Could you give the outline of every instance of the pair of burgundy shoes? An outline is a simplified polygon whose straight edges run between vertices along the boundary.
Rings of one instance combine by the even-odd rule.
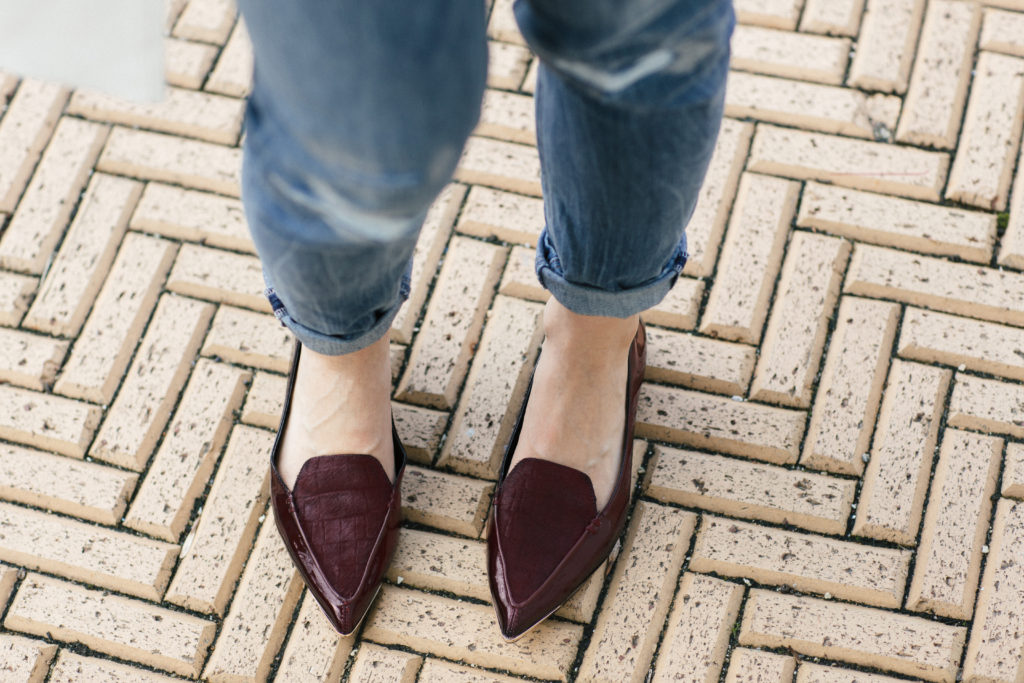
[[[632,443],[638,394],[645,368],[645,333],[641,322],[629,352],[626,416],[618,475],[608,503],[598,512],[590,477],[574,468],[535,458],[525,458],[509,473],[508,468],[519,439],[529,388],[506,451],[494,497],[488,537],[488,574],[498,622],[505,640],[516,640],[558,609],[606,559],[623,528],[630,497]],[[290,408],[300,350],[297,342],[280,427],[271,454],[271,494],[278,530],[309,589],[336,630],[345,636],[355,631],[375,597],[395,550],[401,517],[401,481],[407,457],[392,424],[396,471],[393,484],[377,460],[370,455],[326,455],[312,458],[303,465],[290,492],[279,474],[276,463]]]

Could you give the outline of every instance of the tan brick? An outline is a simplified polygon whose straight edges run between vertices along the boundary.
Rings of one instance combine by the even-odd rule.
[[[160,448],[149,467],[124,521],[125,525],[147,534],[173,542],[178,541],[192,511],[194,502],[206,486],[234,418],[234,412],[240,405],[249,372],[203,359],[198,362]]]
[[[550,298],[550,294],[540,283],[535,273],[535,265],[536,253],[534,249],[521,246],[513,246],[509,253],[508,262],[504,270],[498,292],[513,297],[543,302],[545,302]]]
[[[422,530],[402,528],[394,557],[387,571],[388,581],[436,592],[446,592],[487,601],[491,600],[486,571],[486,544],[480,541],[439,534]]]
[[[986,264],[990,261],[996,234],[996,217],[988,214],[854,190],[837,186],[810,182],[804,188],[797,225],[829,232],[861,241],[928,253],[953,256]]]
[[[404,518],[409,521],[476,538],[480,535],[488,512],[493,483],[413,466],[407,466],[402,485],[403,501],[402,507]]]
[[[63,581],[30,573],[20,586],[4,622],[5,628],[72,643],[79,643],[95,651],[186,676],[198,676],[216,629],[215,623],[182,613],[161,608],[138,600],[115,596],[106,591],[86,588]]]
[[[24,79],[8,104],[0,124],[0,147],[4,152],[0,165],[0,211],[7,212],[13,211],[36,165],[40,153],[48,142],[68,97],[68,90],[56,84]]]
[[[259,258],[191,244],[183,244],[167,282],[167,289],[186,295],[253,309],[270,313],[272,308],[263,293],[265,287]]]
[[[302,593],[303,582],[285,547],[271,515],[267,515],[240,581],[230,610],[223,622],[218,638],[204,670],[204,677],[212,681],[266,681],[272,663],[283,642],[295,608]]]
[[[899,98],[885,95],[869,95],[852,89],[734,71],[729,74],[725,108],[726,115],[741,118],[749,117],[769,122],[870,139],[874,137],[875,126],[880,124],[890,129],[895,127],[901,104]]]
[[[393,340],[405,344],[411,343],[415,325],[419,319],[431,283],[437,271],[439,262],[451,235],[453,223],[466,194],[466,189],[463,185],[452,184],[445,188],[430,208],[422,226],[414,252],[411,275],[411,290],[408,298],[392,322],[391,333]]]
[[[636,504],[622,551],[616,563],[607,594],[580,667],[579,679],[589,681],[644,681],[669,608],[670,598],[697,518],[693,513],[641,501]]]
[[[52,382],[68,348],[68,342],[17,330],[0,328],[0,347],[6,351],[0,359],[0,380],[33,389],[43,390]]]
[[[441,660],[427,658],[424,662],[417,680],[421,683],[514,683],[523,679],[515,678],[478,669],[460,666]]]
[[[10,567],[0,564],[0,606],[6,608],[8,602],[22,569],[14,567]]]
[[[792,218],[795,212],[799,184],[790,181],[747,173],[742,176],[729,228],[722,251],[716,276],[700,326],[701,332],[736,341],[755,343],[759,340]]]
[[[0,271],[0,325],[16,326],[20,323],[31,298],[36,289],[38,282],[38,278]]]
[[[802,232],[794,233],[790,243],[762,346],[750,393],[753,399],[808,409],[811,402],[812,390],[830,321],[838,298],[842,277],[850,251],[850,244],[845,240]]]
[[[512,11],[513,0],[495,0],[492,9],[488,24],[487,35],[493,39],[525,46],[525,41],[520,33]]]
[[[107,135],[108,127],[68,118],[61,118],[30,182],[0,240],[0,263],[3,267],[35,274],[41,273],[62,235]]]
[[[907,598],[907,608],[915,610],[932,612],[953,618],[969,620],[972,615],[984,543],[991,511],[991,496],[995,491],[1003,443],[1001,439],[947,429],[944,433],[939,459],[932,482],[931,493],[917,552],[917,563]]]
[[[1024,386],[1016,384],[980,378],[958,373],[948,411],[948,425],[955,427],[1003,434],[1019,439],[1024,438]]]
[[[542,310],[540,305],[498,295],[494,301],[489,319],[476,350],[461,398],[439,460],[438,466],[485,478],[495,478],[534,367],[533,363],[543,332],[540,322]]]
[[[417,675],[423,662],[423,657],[402,651],[389,649],[369,643],[363,643],[360,647],[349,675],[350,680],[371,683],[412,683],[417,679]]]
[[[1,445],[0,450],[0,498],[27,504],[109,525],[117,524],[134,489],[138,475],[97,464],[10,445]]]
[[[981,21],[981,9],[973,3],[960,3],[947,0],[938,0],[929,3],[923,26],[912,79],[906,96],[904,110],[896,136],[900,142],[951,149],[955,146],[973,66],[973,54]]]
[[[548,679],[567,680],[583,630],[583,626],[548,619],[511,647],[501,637],[491,605],[473,604],[403,588],[386,585],[382,589],[375,608],[368,616],[363,631],[363,638],[387,645],[398,644],[422,652],[474,665],[501,669],[520,674]]]
[[[697,392],[648,384],[640,392],[636,431],[638,437],[664,440],[674,443],[699,447],[776,463],[790,463],[795,462],[804,427],[805,413],[791,410],[748,403]]]
[[[855,246],[843,291],[854,294],[892,299],[945,312],[1020,326],[1024,326],[1024,299],[1019,295],[1024,289],[1024,274],[931,258],[884,248],[861,244]]]
[[[96,92],[78,91],[72,97],[67,108],[68,113],[80,115],[86,118],[196,138],[226,145],[234,145],[238,140],[241,128],[245,102],[239,99],[187,89],[171,87],[166,89],[162,100],[157,103],[147,103],[125,100]]]
[[[74,400],[0,384],[0,438],[29,445],[44,450],[52,451],[81,459],[102,416],[98,407]]]
[[[910,551],[864,545],[860,543],[787,531],[724,518],[717,518],[704,515],[689,567],[694,571],[715,573],[719,575],[751,578],[762,584],[790,586],[798,591],[831,595],[851,601],[893,608],[901,606],[911,555]]]
[[[856,54],[852,62],[847,82],[851,86],[863,89],[900,93],[905,92],[909,73],[920,28],[925,0],[867,0],[867,10],[863,18],[856,47]]]
[[[269,493],[268,465],[273,434],[241,425],[234,429],[201,513],[184,543],[180,562],[165,599],[169,602],[200,612],[222,614],[248,552]]]
[[[914,544],[918,530],[944,402],[950,379],[950,371],[894,359],[890,372],[887,388],[878,419],[871,456],[864,474],[853,533],[906,545]]]
[[[180,680],[138,668],[102,659],[75,654],[63,648],[59,653],[48,680],[52,683],[171,683]]]
[[[184,384],[213,313],[213,306],[165,293],[159,302],[148,329],[116,399],[108,411],[90,451],[92,457],[139,471],[143,468],[164,428],[175,401]]]
[[[811,467],[845,474],[860,475],[864,467],[861,455],[867,452],[889,363],[889,355],[898,322],[899,307],[893,304],[844,296],[841,301],[829,350],[819,383],[801,463]]]
[[[244,423],[276,431],[279,425],[286,391],[287,381],[285,377],[258,370],[255,374],[247,393],[241,419]]]
[[[794,30],[805,0],[771,0],[763,3],[756,0],[737,0],[735,7],[737,20],[744,24],[751,24],[782,29]]]
[[[751,149],[748,170],[801,179],[812,179],[832,182],[836,185],[921,199],[938,200],[945,181],[949,158],[948,154],[883,143],[852,139],[759,124]]]
[[[3,662],[3,667],[0,671],[4,676],[4,681],[31,683],[41,683],[46,677],[49,671],[50,664],[57,650],[57,646],[46,642],[8,634],[0,634],[0,662]]]
[[[850,50],[850,41],[846,38],[835,38],[753,26],[738,25],[733,33],[731,67],[738,69],[785,77],[831,84],[840,84],[846,69]]]
[[[1002,485],[1001,496],[1024,499],[1024,444],[1009,443],[1006,448],[1005,463],[1002,478]]]
[[[540,171],[539,160],[536,149],[531,146],[473,136],[468,141],[455,174],[455,179],[468,184],[478,184],[538,197],[541,197]]]
[[[186,88],[197,89],[201,87],[218,53],[217,47],[210,45],[173,38],[165,38],[164,43],[165,69],[165,77],[168,83],[175,86]]]
[[[545,223],[542,200],[474,185],[470,190],[464,207],[460,215],[457,230],[462,233],[485,238],[495,237],[503,241],[530,245],[535,247],[540,233]]]
[[[237,11],[233,0],[189,0],[174,26],[173,35],[176,37],[218,44],[223,44],[227,38],[235,19]]]
[[[96,173],[90,181],[73,222],[64,237],[63,242],[48,270],[38,294],[24,321],[26,327],[53,334],[75,336],[79,331],[111,266],[125,233],[129,217],[138,200],[143,184],[129,180]]]
[[[203,141],[186,139],[166,134],[115,127],[111,133],[97,166],[100,171],[177,184],[190,188],[215,192],[235,197],[240,196],[240,149]]]
[[[0,559],[31,569],[37,569],[152,600],[159,600],[166,585],[179,550],[176,546],[135,536],[5,503],[0,503]]]
[[[1009,218],[1007,227],[1002,239],[1002,246],[999,251],[998,262],[1002,265],[1024,271],[1024,173],[1018,173],[1014,186],[1009,212]],[[1024,158],[1024,147],[1022,147],[1022,158]]]
[[[175,24],[186,4],[187,0],[169,0],[165,5],[165,34],[169,34],[173,29]]]
[[[963,669],[964,680],[970,682],[1017,683],[1024,674],[1024,631],[1020,630],[1024,618],[1024,575],[1021,571],[1021,559],[1024,555],[1024,503],[1005,500],[998,501],[991,537],[991,546],[978,598],[971,636]]]
[[[1024,57],[1024,14],[1016,12],[985,8],[981,32],[980,49],[1004,53]]]
[[[457,392],[466,372],[483,324],[483,320],[507,254],[504,248],[457,236],[452,238],[419,333],[413,345],[407,366],[394,395],[398,400],[447,409],[454,405]]]
[[[878,609],[756,589],[751,591],[745,605],[739,638],[740,644],[778,648],[785,647],[802,654],[872,667],[919,677],[931,681],[954,682],[967,629]]]
[[[532,96],[487,89],[484,94],[480,120],[474,134],[522,144],[536,145],[536,130],[534,122],[534,101]]]
[[[293,334],[271,315],[222,305],[218,309],[202,349],[202,355],[218,357],[233,363],[266,369],[281,373],[288,372],[293,354]]]
[[[341,637],[327,620],[315,599],[306,590],[277,671],[276,680],[300,683],[328,683],[339,681],[355,641],[355,636]]]
[[[522,83],[531,57],[529,51],[524,47],[512,44],[494,41],[488,41],[488,49],[489,55],[487,81],[488,87],[510,90],[517,90]]]
[[[896,683],[901,680],[896,678],[835,667],[820,665],[802,661],[797,674],[796,683]]]
[[[405,363],[408,347],[405,345],[393,343],[389,343],[389,356],[391,375],[391,380],[393,385],[397,381]]]
[[[802,32],[821,33],[835,35],[856,36],[859,28],[864,4],[864,0],[807,0],[799,28]]]
[[[533,57],[528,68],[526,76],[520,88],[523,91],[531,94],[535,94],[539,75],[540,59]]]
[[[795,657],[777,654],[746,648],[735,647],[731,654],[729,667],[724,683],[792,683],[796,661]]]
[[[680,277],[662,301],[654,307],[641,313],[641,318],[645,323],[659,326],[685,330],[693,329],[696,325],[698,312],[703,298],[704,286],[704,281],[684,277]]]
[[[249,94],[252,82],[253,64],[253,58],[251,42],[243,20],[238,20],[224,48],[221,52],[216,65],[205,86],[205,90],[235,97],[243,97]]]
[[[915,308],[908,308],[904,316],[899,343],[897,348],[900,355],[907,358],[962,367],[969,370],[989,373],[1024,381],[1024,330]]]
[[[666,632],[660,646],[652,680],[657,682],[677,680],[718,682],[729,642],[731,628],[737,616],[743,593],[741,586],[715,578],[683,572]]]
[[[691,334],[667,331],[655,328],[647,328],[647,363],[645,377],[649,380],[681,385],[703,391],[734,395],[745,394],[754,366],[756,350],[748,346],[712,339]]]
[[[255,254],[255,248],[251,240],[240,200],[149,182],[131,221],[131,228],[149,231],[184,240],[199,241],[211,246],[222,247]]]
[[[645,490],[646,494],[662,501],[733,515],[792,525],[823,533],[843,534],[855,492],[856,482],[802,471],[746,462],[731,458],[655,445]]]
[[[754,128],[752,124],[726,118],[722,122],[714,151],[692,216],[686,227],[688,258],[682,274],[690,276],[708,276],[714,271],[720,244],[742,169],[744,165]]]
[[[974,80],[957,151],[945,195],[949,199],[1000,212],[1005,209],[1016,156],[1021,138],[1021,127],[1024,122],[1024,59],[982,51],[977,61]]]
[[[109,403],[127,367],[131,355],[156,302],[161,287],[175,255],[176,245],[165,240],[134,234],[126,236],[103,287],[98,294],[93,308],[54,387],[55,392],[104,404]]]

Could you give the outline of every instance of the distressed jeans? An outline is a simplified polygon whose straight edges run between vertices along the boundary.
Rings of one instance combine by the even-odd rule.
[[[408,291],[408,276],[417,236],[428,207],[451,178],[467,138],[478,120],[487,71],[486,9],[482,0],[239,0],[255,51],[254,87],[247,107],[243,170],[243,201],[275,314],[302,343],[318,353],[334,355],[357,351],[384,336]],[[514,13],[523,35],[541,61],[535,98],[545,220],[537,248],[536,274],[557,301],[578,314],[626,317],[656,305],[674,284],[686,260],[685,226],[693,211],[721,123],[731,33],[735,22],[731,0],[517,0]]]

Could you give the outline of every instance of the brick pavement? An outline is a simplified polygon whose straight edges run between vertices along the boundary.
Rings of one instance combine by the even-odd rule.
[[[531,100],[538,67],[515,28],[509,0],[494,0],[489,21],[491,67],[481,121],[452,183],[432,208],[415,255],[412,296],[394,324],[392,351],[396,419],[413,461],[404,488],[405,527],[385,587],[359,633],[341,639],[329,627],[292,567],[269,518],[266,462],[281,407],[291,339],[270,314],[238,198],[242,113],[251,67],[248,39],[231,0],[173,0],[167,16],[168,99],[146,106],[0,74],[0,359],[0,681],[497,681],[526,680],[851,683],[913,681],[1024,682],[1024,170],[1024,0],[736,0],[739,19],[723,129],[689,232],[692,256],[672,296],[648,314],[651,361],[639,411],[635,505],[620,551],[551,619],[516,645],[500,640],[486,588],[483,533],[498,462],[541,341],[539,314],[546,296],[530,272],[542,212]]]

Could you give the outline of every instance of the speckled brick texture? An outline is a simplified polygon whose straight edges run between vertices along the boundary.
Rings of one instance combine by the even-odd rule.
[[[269,510],[268,458],[280,418],[295,337],[273,316],[240,197],[244,101],[252,86],[253,49],[235,0],[168,0],[165,10],[166,97],[139,104],[36,79],[0,74],[0,384],[0,681],[71,683],[168,683],[175,680],[307,683],[589,681],[703,683],[1024,683],[1024,0],[738,0],[722,126],[687,229],[688,259],[668,297],[646,313],[648,360],[633,445],[633,493],[625,532],[610,556],[543,625],[511,645],[498,633],[486,572],[486,532],[500,460],[542,344],[546,292],[534,274],[537,240],[546,223],[533,111],[541,62],[519,33],[511,0],[485,0],[488,71],[481,116],[452,177],[428,210],[411,263],[410,293],[390,328],[391,410],[408,455],[398,546],[380,594],[354,635],[337,635],[290,562]]]

